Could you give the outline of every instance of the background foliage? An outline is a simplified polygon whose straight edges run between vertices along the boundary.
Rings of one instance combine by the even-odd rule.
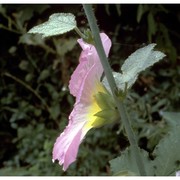
[[[0,34],[1,38],[0,59],[0,135],[1,142],[0,147],[0,175],[108,175],[112,175],[108,161],[118,156],[121,150],[125,149],[128,145],[127,138],[123,131],[119,127],[119,122],[112,125],[90,131],[80,148],[77,161],[71,165],[67,172],[63,172],[61,167],[56,163],[52,164],[52,148],[56,138],[63,130],[67,123],[68,116],[73,107],[74,99],[69,93],[68,88],[68,82],[71,75],[77,64],[81,50],[76,42],[78,35],[74,32],[70,32],[64,35],[54,37],[43,40],[37,35],[30,35],[26,33],[30,28],[47,20],[52,13],[61,12],[67,12],[74,13],[77,19],[78,25],[82,30],[87,27],[87,22],[81,5],[6,5],[4,4],[0,6]],[[174,124],[172,119],[180,119],[179,114],[169,113],[162,113],[166,111],[173,112],[180,112],[180,85],[179,80],[180,74],[179,45],[180,31],[179,27],[180,16],[179,5],[107,5],[95,5],[94,8],[100,29],[109,35],[113,42],[113,44],[110,54],[110,62],[112,67],[115,71],[119,71],[124,59],[131,53],[145,44],[152,42],[157,43],[157,49],[163,51],[167,56],[164,60],[142,73],[130,92],[126,103],[131,117],[133,127],[137,132],[140,147],[146,150],[150,153],[150,158],[154,159],[153,151],[159,140],[164,137]]]

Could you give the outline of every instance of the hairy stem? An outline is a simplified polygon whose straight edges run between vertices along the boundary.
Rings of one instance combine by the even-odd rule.
[[[143,162],[137,142],[133,131],[131,127],[129,119],[124,105],[122,101],[118,100],[115,91],[117,88],[112,72],[111,68],[108,62],[108,60],[105,54],[99,34],[100,34],[92,8],[92,5],[86,4],[84,4],[83,7],[89,23],[94,39],[95,43],[95,46],[101,61],[102,66],[103,66],[106,77],[110,87],[120,115],[121,119],[126,131],[128,138],[134,154],[136,161],[137,166],[139,170],[140,175],[144,176],[146,174]]]
[[[84,34],[80,31],[78,27],[74,27],[76,28],[74,29],[78,35],[82,38],[84,38]]]

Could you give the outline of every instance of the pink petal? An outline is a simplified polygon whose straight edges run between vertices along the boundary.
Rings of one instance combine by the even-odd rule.
[[[57,139],[53,149],[53,161],[58,160],[60,165],[64,164],[63,165],[63,170],[67,169],[71,163],[75,161],[78,153],[79,146],[86,134],[91,127],[84,126],[88,123],[91,122],[91,118],[93,118],[94,113],[89,116],[89,108],[92,105],[94,96],[100,89],[100,78],[103,72],[103,69],[96,51],[94,46],[86,43],[81,39],[78,41],[81,46],[83,50],[80,57],[79,62],[80,62],[78,66],[71,77],[69,86],[71,94],[76,97],[76,102],[74,108],[69,117],[69,124]],[[101,32],[101,37],[107,57],[111,46],[111,42],[107,35]]]
[[[81,95],[81,99],[77,102],[75,103],[74,108],[69,117],[69,123],[65,130],[64,131],[57,139],[53,149],[53,160],[59,160],[59,164],[62,165],[63,163],[63,170],[66,170],[72,162],[74,162],[76,159],[80,143],[81,143],[84,137],[91,127],[87,128],[88,127],[84,128],[87,123],[93,119],[89,119],[89,108],[92,104],[94,96],[99,91],[98,86],[98,82],[100,84],[98,75],[97,71],[97,66],[93,65],[91,68],[88,72],[87,76],[86,77],[86,81],[83,82],[82,86],[83,90]]]
[[[100,33],[101,40],[106,54],[106,56],[108,56],[110,49],[111,45],[112,45],[111,41],[108,36],[104,33]],[[79,43],[83,50],[89,51],[93,46],[84,42],[83,39],[78,39],[78,43]]]
[[[82,134],[81,129],[76,135],[73,140],[69,146],[69,147],[66,153],[64,160],[63,170],[66,171],[66,170],[69,166],[69,165],[75,161],[78,153],[79,146],[82,140],[81,138]]]
[[[75,106],[72,112],[69,117],[69,123],[64,132],[60,134],[60,135],[56,140],[53,150],[53,161],[58,160],[59,160],[59,164],[62,165],[63,163],[63,169],[64,171],[68,168],[70,164],[76,160],[77,155],[79,147],[80,144],[84,137],[87,132],[83,131],[83,127],[86,122],[86,114],[87,114],[86,110],[83,105],[79,103],[79,104]]]
[[[71,79],[69,85],[70,92],[73,96],[77,97],[81,88],[82,83],[86,77],[87,74],[89,69],[95,64],[99,67],[98,68],[99,77],[101,77],[103,70],[99,57],[94,46],[86,43],[81,39],[79,39],[78,42],[82,48],[83,50],[80,57],[79,62],[80,62],[73,74],[72,73]],[[111,45],[111,41],[106,34],[102,33],[100,34],[103,45],[104,48],[107,56],[108,56]]]
[[[95,94],[100,90],[96,88],[99,87],[98,84],[100,84],[100,77],[101,77],[99,73],[100,70],[101,72],[101,67],[100,67],[95,64],[91,68],[88,72],[88,73],[85,77],[82,83],[81,88],[77,97],[78,97],[79,101],[81,101],[81,103],[86,104],[86,106],[91,104],[94,98],[94,94]]]

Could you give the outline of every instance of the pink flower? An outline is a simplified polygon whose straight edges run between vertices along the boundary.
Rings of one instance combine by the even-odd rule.
[[[85,42],[81,39],[77,40],[83,50],[79,60],[79,64],[74,72],[71,77],[69,85],[70,93],[77,98],[74,107],[74,108],[69,117],[69,123],[65,129],[60,135],[57,139],[54,145],[53,152],[53,161],[58,160],[60,165],[63,165],[64,172],[69,166],[72,163],[76,160],[77,155],[80,144],[89,130],[94,127],[99,127],[105,123],[105,119],[96,114],[103,111],[101,104],[97,100],[98,93],[107,94],[107,91],[101,83],[100,81],[103,71],[103,69],[99,59],[98,55],[94,46]],[[111,45],[111,42],[107,35],[102,32],[100,35],[106,55],[108,56]]]

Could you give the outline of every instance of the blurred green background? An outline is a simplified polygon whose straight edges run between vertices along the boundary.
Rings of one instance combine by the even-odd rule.
[[[52,147],[57,137],[63,130],[68,122],[68,117],[73,108],[74,98],[69,94],[68,83],[71,75],[77,65],[81,50],[80,46],[76,42],[79,37],[74,31],[63,35],[45,39],[41,39],[41,36],[26,34],[29,29],[36,25],[46,21],[51,14],[59,12],[69,12],[75,14],[78,26],[82,31],[88,27],[87,20],[84,13],[82,5],[64,4],[53,5],[11,4],[2,4],[0,7],[0,35],[1,39],[0,56],[0,143],[0,175],[40,175],[44,176],[85,175],[112,175],[108,161],[119,155],[121,150],[128,146],[128,142],[125,133],[121,130],[119,122],[115,124],[98,129],[91,130],[87,135],[79,150],[77,161],[71,165],[67,171],[63,172],[61,167],[56,163],[52,164]],[[100,30],[106,33],[112,39],[112,46],[110,54],[110,63],[114,71],[118,71],[125,58],[137,49],[152,42],[157,44],[157,49],[162,51],[167,55],[162,61],[154,65],[153,67],[142,73],[130,92],[126,103],[132,122],[133,127],[136,131],[138,138],[139,145],[150,153],[150,157],[155,146],[167,131],[168,127],[164,117],[160,116],[162,111],[180,111],[180,57],[178,53],[180,48],[180,6],[175,4],[161,5],[156,4],[142,5],[135,4],[133,5],[102,4],[93,6],[98,22]]]

